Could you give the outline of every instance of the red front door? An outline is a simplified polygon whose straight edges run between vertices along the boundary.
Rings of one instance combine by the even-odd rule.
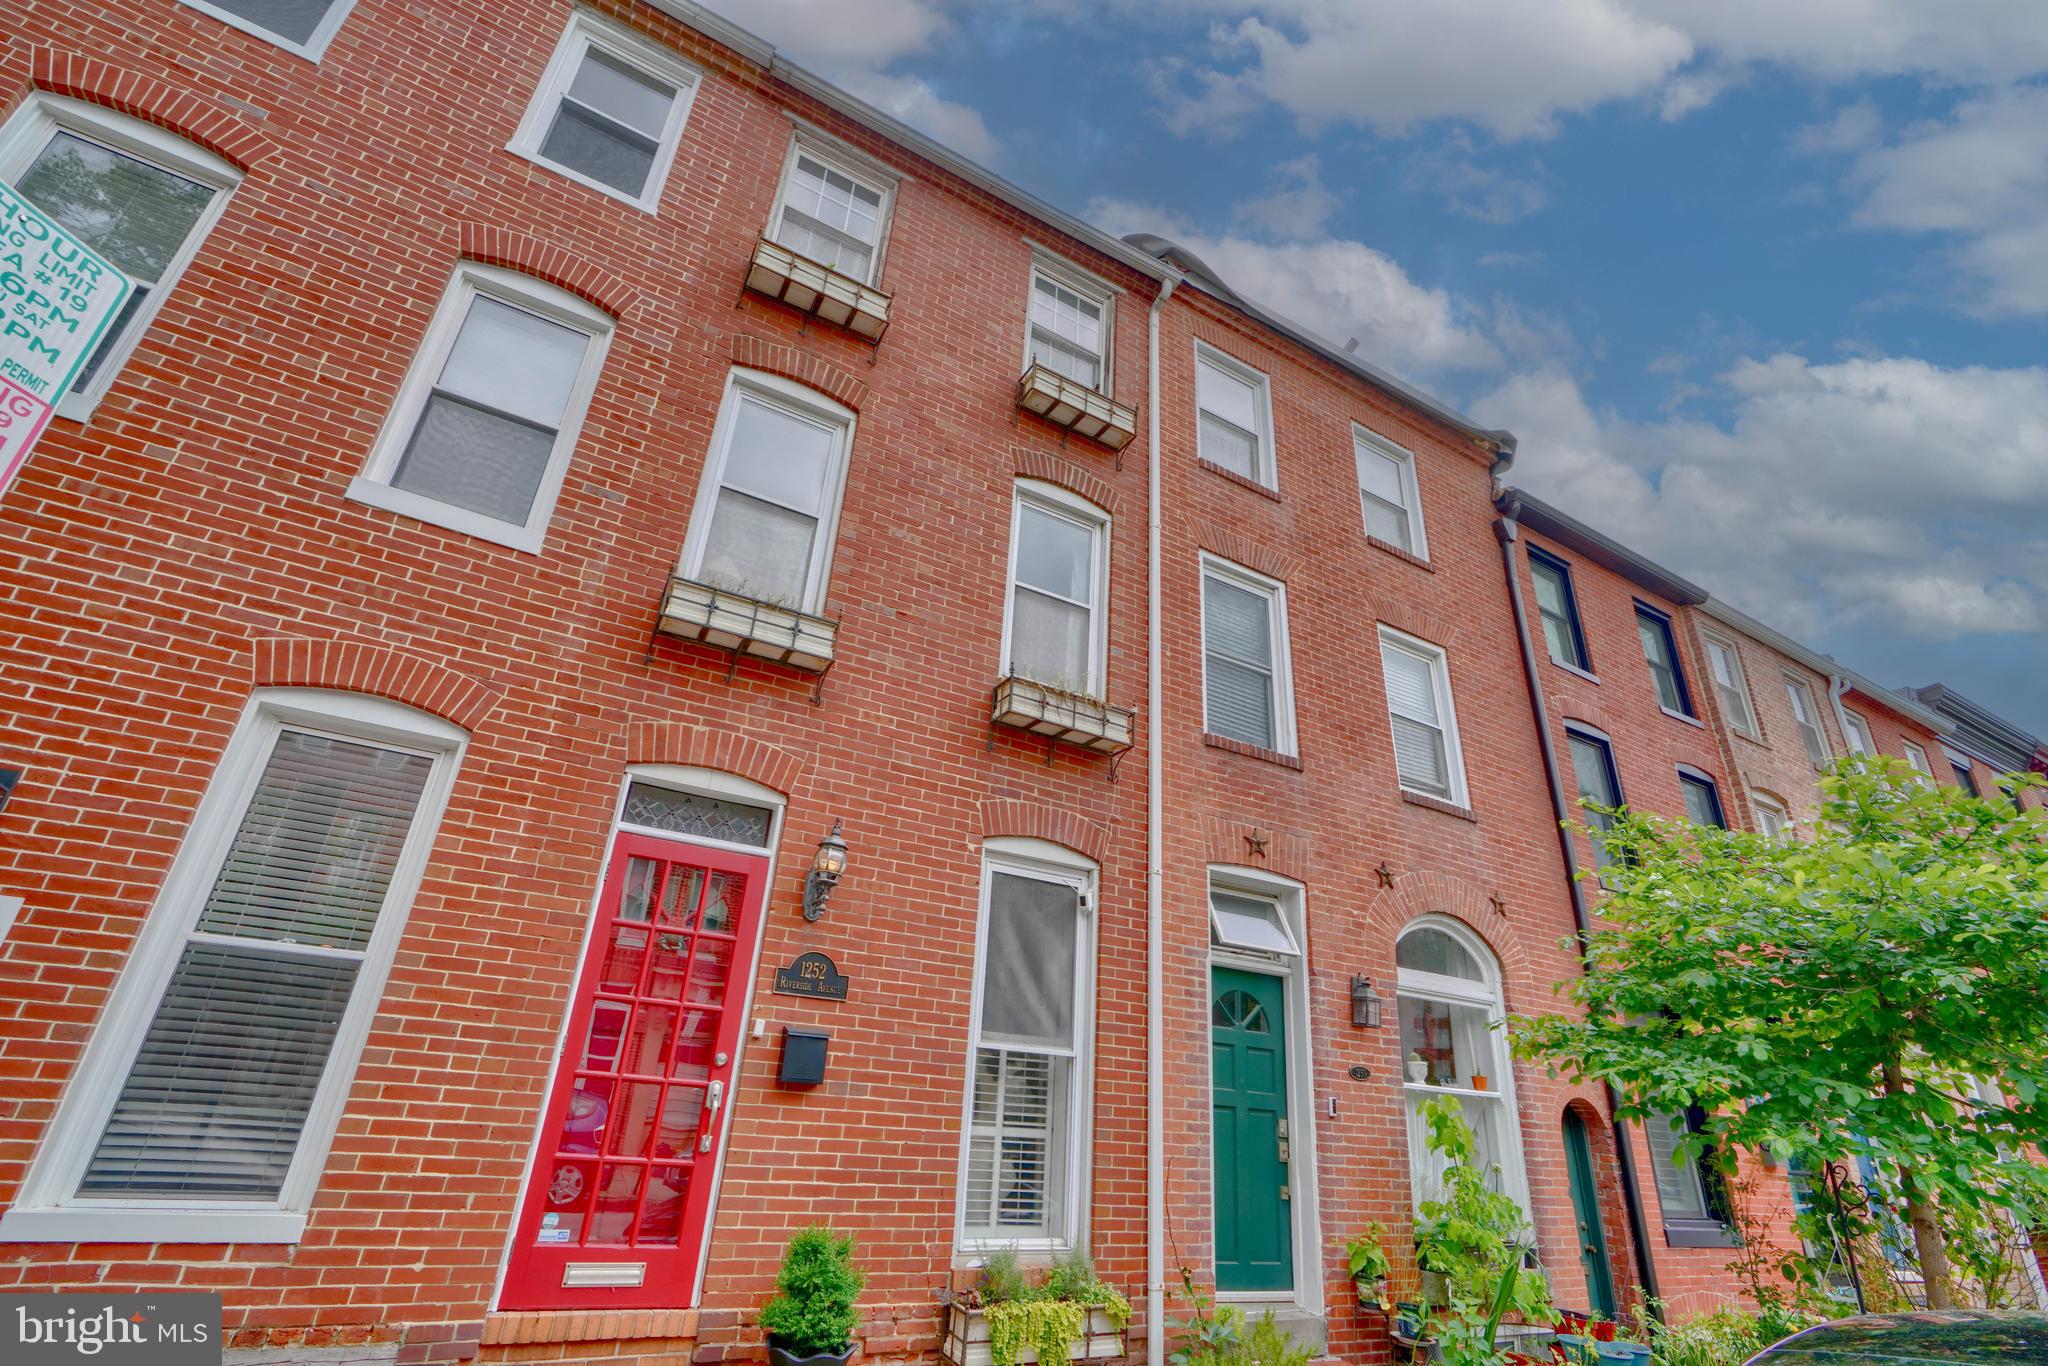
[[[566,1036],[521,1212],[501,1305],[506,1309],[686,1307],[692,1303],[731,1089],[767,868],[766,858],[624,833],[616,838]]]

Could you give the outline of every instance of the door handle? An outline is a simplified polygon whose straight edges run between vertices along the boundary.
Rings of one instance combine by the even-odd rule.
[[[705,1105],[704,1126],[700,1135],[698,1149],[699,1153],[708,1153],[714,1141],[716,1130],[716,1115],[723,1101],[724,1081],[714,1079],[709,1084]]]

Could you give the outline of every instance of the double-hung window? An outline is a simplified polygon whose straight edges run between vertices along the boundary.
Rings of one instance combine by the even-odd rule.
[[[17,1206],[0,1223],[0,1238],[268,1242],[296,1241],[429,850],[465,736],[456,728],[398,704],[354,695],[292,689],[257,694],[221,761]]]
[[[1944,746],[1946,756],[1950,764],[1956,785],[1973,797],[1982,797],[1982,792],[1974,777],[1973,764],[1969,757],[1953,749]]]
[[[1639,602],[1636,606],[1637,625],[1659,703],[1665,711],[1687,717],[1692,716],[1692,709],[1669,617]]]
[[[187,5],[217,18],[230,25],[316,62],[354,4],[354,0],[183,0]]]
[[[1531,545],[1528,552],[1535,599],[1549,657],[1558,664],[1582,671],[1591,671],[1569,566],[1562,560]]]
[[[1581,816],[1588,827],[1595,867],[1604,870],[1613,861],[1601,838],[1602,832],[1612,828],[1615,818],[1612,813],[1622,807],[1622,795],[1610,741],[1604,735],[1576,727],[1567,727],[1567,738],[1579,798],[1592,804],[1581,809]]]
[[[873,285],[878,278],[893,188],[883,176],[836,151],[829,151],[800,136],[792,142],[768,236],[783,247],[863,284]]]
[[[83,422],[114,381],[223,210],[240,173],[230,163],[154,125],[81,101],[34,91],[0,130],[0,179],[11,183],[27,201],[77,236],[133,282],[132,292],[80,369],[57,414]]]
[[[1830,760],[1831,755],[1819,721],[1818,713],[1811,690],[1803,680],[1787,674],[1784,678],[1788,701],[1797,727],[1811,762],[1817,768],[1824,768]]]
[[[1753,739],[1758,736],[1754,708],[1751,702],[1737,647],[1733,642],[1711,634],[1703,634],[1703,642],[1708,660],[1711,678],[1723,711],[1729,722],[1737,731]]]
[[[1208,733],[1280,753],[1293,754],[1294,732],[1283,585],[1218,558],[1203,556],[1202,567],[1205,728]]]
[[[629,30],[580,9],[573,14],[509,148],[578,182],[652,212],[657,206],[700,78],[695,70],[669,51]]]
[[[961,1240],[967,1248],[1005,1243],[1044,1248],[1077,1245],[1085,1203],[1088,1070],[1092,1032],[1093,935],[1091,910],[1094,870],[1033,841],[993,841],[985,856],[961,1196]]]
[[[815,613],[822,606],[854,418],[853,412],[813,391],[777,377],[750,371],[732,372],[684,549],[683,576],[763,603]]]
[[[1065,692],[1101,697],[1108,519],[1094,506],[1051,486],[1028,481],[1017,488],[1012,527],[1012,582],[1006,633],[1006,672]]]
[[[1858,713],[1844,709],[1842,713],[1845,741],[1851,754],[1861,757],[1874,757],[1877,752],[1866,719]]]
[[[350,498],[534,554],[541,549],[613,328],[610,317],[568,292],[513,271],[466,262],[457,268],[363,473],[350,484]]]
[[[1270,407],[1270,387],[1266,376],[1198,341],[1196,349],[1196,393],[1198,412],[1198,458],[1264,486],[1275,486]]]
[[[1703,1116],[1696,1110],[1681,1114],[1652,1114],[1642,1121],[1668,1245],[1679,1247],[1727,1247],[1735,1241],[1725,1184],[1708,1147],[1688,1156],[1680,1153],[1682,1142],[1703,1129]]]
[[[1925,778],[1931,781],[1933,773],[1928,756],[1924,748],[1912,741],[1904,741],[1903,748],[1905,757],[1910,766]]]
[[[1354,452],[1361,492],[1365,526],[1368,536],[1423,558],[1427,558],[1427,544],[1424,530],[1414,454],[1354,424]]]
[[[1756,816],[1759,832],[1772,840],[1782,840],[1786,838],[1791,828],[1790,818],[1784,805],[1775,798],[1759,793],[1752,792],[1751,797]]]
[[[1398,782],[1402,789],[1464,807],[1468,801],[1445,652],[1438,647],[1381,626],[1380,645]]]
[[[1112,309],[1110,296],[1102,290],[1085,286],[1067,274],[1036,265],[1031,278],[1027,367],[1039,364],[1090,389],[1106,394],[1110,391],[1109,344]]]
[[[1688,818],[1695,825],[1725,829],[1726,823],[1716,784],[1708,775],[1693,769],[1681,767],[1678,772],[1678,779]]]

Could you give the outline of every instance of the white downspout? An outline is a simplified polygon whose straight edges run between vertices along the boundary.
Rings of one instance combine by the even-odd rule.
[[[1160,359],[1161,314],[1178,280],[1167,277],[1150,308],[1147,389],[1148,530],[1147,837],[1147,1271],[1146,1313],[1148,1366],[1165,1366],[1165,1183],[1163,1077],[1163,796],[1162,535]]]
[[[1848,680],[1840,672],[1831,672],[1828,676],[1828,685],[1831,707],[1846,750],[1854,751],[1854,741],[1842,699],[1850,688]]]

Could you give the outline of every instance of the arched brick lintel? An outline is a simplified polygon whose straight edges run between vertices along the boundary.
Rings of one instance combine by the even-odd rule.
[[[1212,815],[1206,822],[1206,853],[1209,864],[1252,868],[1281,875],[1305,883],[1309,882],[1310,842],[1305,834]]]
[[[1110,830],[1104,825],[1051,805],[1022,799],[989,799],[983,801],[981,809],[983,838],[1037,838],[1060,845],[1100,863],[1108,846]]]
[[[459,224],[461,256],[481,263],[508,267],[566,290],[617,319],[624,316],[638,297],[620,278],[592,264],[587,258],[557,244],[501,226],[465,220]]]
[[[252,685],[322,687],[368,694],[401,702],[473,731],[498,703],[502,692],[492,685],[417,655],[373,643],[298,637],[267,637],[255,640],[252,652]]]
[[[30,49],[30,81],[37,89],[98,104],[157,125],[216,154],[245,172],[274,149],[271,141],[244,116],[180,88],[94,58],[79,56],[44,45]]]
[[[1195,519],[1192,529],[1201,548],[1284,584],[1290,578],[1295,567],[1293,558],[1253,539],[1237,529],[1204,519]]]
[[[1034,479],[1061,488],[1082,498],[1114,517],[1120,512],[1120,499],[1114,486],[1074,462],[1035,448],[1017,446],[1013,448],[1014,470],[1017,477]]]
[[[673,764],[709,769],[746,778],[787,796],[793,792],[806,764],[803,758],[790,751],[728,730],[668,721],[640,720],[628,724],[626,762],[630,764]]]
[[[1529,949],[1507,915],[1496,909],[1487,890],[1461,878],[1433,870],[1399,873],[1392,888],[1379,890],[1365,912],[1373,931],[1371,938],[1390,944],[1409,923],[1425,915],[1436,915],[1459,921],[1481,938],[1498,958],[1507,984],[1539,980]]]
[[[733,337],[733,364],[785,377],[818,390],[857,412],[864,406],[867,394],[867,385],[850,371],[804,351],[745,334]]]

